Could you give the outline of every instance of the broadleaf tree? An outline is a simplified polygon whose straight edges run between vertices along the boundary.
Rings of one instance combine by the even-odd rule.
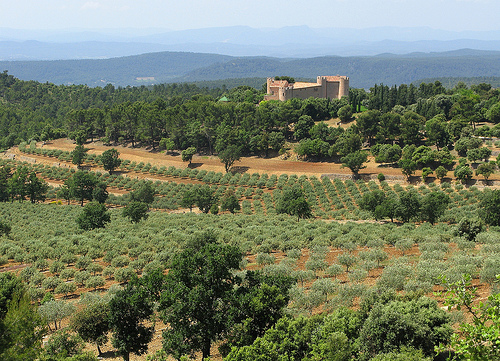
[[[437,351],[447,351],[450,347],[454,352],[456,357],[452,360],[461,359],[474,361],[491,360],[496,360],[500,358],[500,341],[498,336],[500,332],[500,293],[491,294],[488,298],[488,302],[481,302],[476,306],[477,296],[477,288],[472,286],[472,280],[471,276],[466,274],[460,279],[454,282],[450,282],[445,278],[441,279],[445,289],[444,297],[445,299],[444,304],[448,309],[455,308],[459,311],[464,310],[472,316],[471,322],[464,322],[459,325],[459,333],[454,333],[451,337],[449,344],[443,342],[438,346]]]
[[[234,246],[218,244],[213,235],[206,234],[193,240],[185,250],[174,257],[166,281],[166,291],[162,293],[160,303],[160,314],[162,319],[168,326],[163,335],[163,347],[165,351],[178,359],[183,355],[192,354],[197,351],[201,351],[203,359],[210,357],[210,349],[213,342],[221,339],[226,335],[231,323],[231,310],[234,304],[234,288],[238,281],[232,271],[239,268],[242,253]]]
[[[341,158],[342,166],[349,168],[352,172],[355,179],[359,178],[359,170],[366,168],[365,164],[368,158],[367,152],[361,151],[359,150],[352,153],[350,153],[345,156]]]
[[[100,347],[107,342],[108,339],[107,334],[109,330],[108,316],[109,308],[109,304],[107,300],[99,298],[98,301],[90,303],[74,314],[71,319],[71,326],[73,330],[77,332],[84,341],[95,343],[98,349],[99,357],[102,353]]]
[[[121,160],[119,157],[120,153],[114,148],[106,150],[102,153],[101,157],[101,161],[103,165],[103,168],[111,174],[113,171],[121,165]]]
[[[219,152],[218,156],[220,160],[224,165],[226,173],[230,171],[232,167],[235,162],[240,160],[241,155],[241,151],[239,146],[234,145],[228,145],[225,149]]]
[[[188,163],[191,164],[193,156],[195,155],[197,150],[196,149],[195,147],[188,147],[188,148],[182,151],[181,154],[182,161],[186,162],[190,162]]]
[[[480,202],[480,208],[479,213],[480,217],[484,220],[486,224],[493,226],[500,226],[500,190],[486,190],[482,195]]]
[[[97,184],[97,180],[94,174],[89,172],[81,171],[77,171],[69,178],[63,183],[67,186],[72,196],[76,199],[80,201],[81,206],[83,206],[85,200],[93,200],[93,191]]]
[[[422,219],[434,224],[439,217],[444,213],[447,207],[450,202],[450,197],[445,193],[440,191],[438,192],[433,192],[429,193],[422,198],[421,207],[420,211],[422,215]]]
[[[152,300],[147,291],[147,288],[142,285],[141,281],[134,275],[124,290],[119,290],[109,303],[109,312],[108,319],[112,334],[112,344],[118,351],[125,361],[129,361],[131,353],[138,355],[142,355],[148,351],[148,345],[154,336],[154,326],[149,326],[143,323],[152,316],[154,311]]]
[[[123,209],[122,214],[123,216],[129,218],[132,223],[137,223],[141,221],[142,219],[146,220],[148,217],[148,206],[146,203],[138,201],[132,201],[127,204],[127,206]]]
[[[285,213],[297,217],[297,222],[302,218],[312,218],[312,212],[309,204],[305,198],[304,191],[300,187],[296,186],[292,188],[284,191],[281,197],[278,201],[276,207],[276,213]]]
[[[77,165],[78,168],[80,168],[86,157],[86,154],[89,150],[82,145],[77,145],[71,153],[72,161],[73,164]]]
[[[110,216],[107,210],[105,205],[97,202],[91,202],[86,204],[82,212],[77,219],[77,223],[80,228],[84,230],[89,230],[97,228],[104,228],[106,224],[110,222]]]
[[[152,182],[148,181],[142,184],[139,188],[130,193],[130,200],[132,201],[136,201],[143,202],[149,205],[153,203],[156,192],[155,188],[153,186]]]
[[[227,210],[233,214],[241,208],[238,199],[232,190],[227,190],[223,196],[221,200],[221,207],[222,211]]]

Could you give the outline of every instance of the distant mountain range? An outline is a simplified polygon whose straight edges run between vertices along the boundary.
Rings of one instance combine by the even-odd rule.
[[[405,28],[383,27],[364,29],[326,28],[310,28],[306,26],[296,26],[271,29],[259,29],[243,26],[170,31],[163,29],[113,29],[94,31],[82,29],[72,29],[61,31],[20,30],[4,28],[0,28],[0,60],[53,60],[76,59],[99,59],[135,55],[152,52],[189,52],[212,53],[234,56],[267,56],[281,58],[306,58],[322,56],[370,56],[383,53],[404,54],[416,52],[442,52],[468,48],[478,50],[493,50],[500,51],[500,31],[474,32],[459,32],[445,31],[428,28]]]
[[[414,53],[406,55],[383,54],[378,56],[348,57],[329,56],[306,58],[246,57],[235,57],[217,54],[178,52],[161,52],[107,59],[42,61],[0,61],[0,71],[6,70],[11,74],[23,80],[32,80],[62,84],[86,84],[90,86],[103,86],[110,83],[116,86],[131,86],[178,82],[196,82],[232,79],[231,84],[238,84],[237,79],[242,79],[241,84],[248,84],[242,78],[257,78],[264,79],[269,76],[286,75],[304,79],[314,79],[319,75],[346,75],[350,77],[350,86],[360,88],[368,88],[380,83],[391,85],[404,83],[408,84],[421,79],[452,77],[468,78],[473,77],[500,77],[500,51],[483,51],[465,49],[450,52],[432,53]]]

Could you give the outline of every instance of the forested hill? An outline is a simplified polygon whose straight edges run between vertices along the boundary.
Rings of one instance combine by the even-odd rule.
[[[182,52],[160,52],[140,55],[108,59],[82,60],[36,61],[6,61],[0,62],[0,70],[5,70],[22,80],[32,80],[57,84],[86,84],[90,86],[104,86],[109,83],[117,86],[138,85],[156,83],[154,84],[173,82],[172,79],[193,70],[220,62],[228,62],[232,57],[223,55]],[[148,80],[137,80],[137,78],[149,78],[154,76],[154,81]]]
[[[500,76],[500,52],[482,54],[478,55],[460,55],[461,53],[454,55],[443,53],[440,57],[435,54],[427,56],[416,54],[406,57],[396,56],[360,57],[322,57],[284,61],[267,58],[239,58],[223,63],[219,63],[195,70],[178,79],[187,82],[198,80],[214,80],[222,77],[233,78],[254,76],[259,77],[280,74],[291,74],[296,77],[311,78],[324,74],[334,75],[338,74],[350,76],[350,86],[358,88],[367,88],[379,83],[390,84],[411,83],[419,79],[438,77],[465,77]]]
[[[263,78],[276,75],[289,75],[299,78],[314,78],[318,75],[331,75],[342,74],[350,77],[352,87],[367,88],[379,83],[390,84],[411,83],[420,79],[443,77],[500,77],[500,52],[484,52],[472,50],[462,50],[453,52],[428,54],[416,53],[403,56],[387,54],[370,57],[338,57],[330,56],[302,59],[292,59],[264,57],[235,57],[213,54],[173,52],[150,53],[136,56],[96,60],[26,61],[0,62],[0,70],[5,70],[23,80],[33,80],[58,84],[86,84],[90,86],[101,86],[109,83],[119,86],[174,82],[194,82],[235,78]]]

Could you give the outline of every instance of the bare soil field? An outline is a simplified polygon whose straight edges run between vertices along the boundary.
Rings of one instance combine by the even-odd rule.
[[[285,160],[277,158],[243,157],[240,162],[236,162],[234,167],[236,171],[254,173],[269,173],[280,174],[284,173],[302,175],[318,175],[336,172],[350,174],[350,170],[341,168],[338,164],[326,162],[305,162],[291,159]],[[185,168],[188,164],[182,161],[180,154],[174,153],[174,155],[162,153],[142,148],[135,148],[119,146],[114,146],[120,153],[121,159],[127,159],[132,161],[149,163],[159,166],[174,166],[177,168]],[[191,168],[205,169],[208,171],[224,172],[224,166],[216,156],[195,155],[192,161]],[[66,139],[58,139],[44,145],[43,148],[56,149],[71,151],[74,149],[75,145],[73,141]],[[100,154],[111,147],[105,146],[100,142],[95,142],[85,145],[89,149],[89,153]]]

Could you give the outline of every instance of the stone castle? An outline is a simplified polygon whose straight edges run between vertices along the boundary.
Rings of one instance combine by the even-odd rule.
[[[343,96],[348,96],[349,90],[349,78],[346,76],[317,76],[317,83],[300,82],[290,83],[286,80],[276,80],[273,78],[267,78],[267,95],[265,96],[265,100],[276,100],[285,101],[294,98],[305,99],[311,97],[320,98],[339,99]]]

